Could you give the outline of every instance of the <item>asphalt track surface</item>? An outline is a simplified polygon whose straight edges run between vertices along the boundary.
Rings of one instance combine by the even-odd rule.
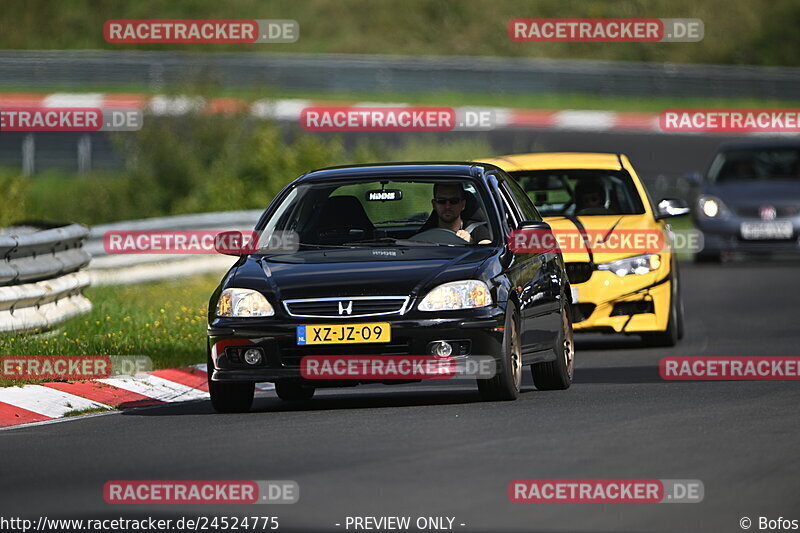
[[[795,382],[663,382],[658,375],[658,360],[665,355],[743,355],[796,356],[800,350],[797,297],[800,292],[800,263],[792,260],[764,263],[754,260],[713,266],[681,264],[688,336],[674,349],[640,348],[637,339],[596,336],[579,337],[574,385],[567,391],[541,392],[534,389],[527,371],[521,397],[515,402],[481,403],[471,382],[442,382],[388,387],[379,385],[324,391],[309,402],[289,407],[269,392],[259,392],[251,414],[214,415],[208,401],[146,409],[0,432],[0,516],[134,517],[147,515],[165,517],[230,514],[279,516],[282,531],[344,531],[345,516],[455,516],[455,531],[740,531],[739,519],[748,515],[756,524],[759,516],[800,519],[799,384]],[[236,506],[110,506],[102,500],[103,483],[116,479],[237,479],[296,480],[300,487],[300,501],[294,505]],[[688,504],[511,504],[506,493],[510,481],[523,478],[554,479],[701,479],[706,489],[704,502]]]
[[[433,142],[454,140],[485,139],[493,149],[491,154],[476,154],[477,159],[505,154],[536,152],[601,152],[622,153],[628,156],[640,177],[653,178],[662,175],[677,177],[693,171],[705,172],[720,146],[731,141],[744,140],[753,140],[754,136],[744,137],[731,135],[665,134],[653,132],[601,131],[577,131],[546,129],[517,128],[483,132],[447,132],[426,134],[403,132],[371,132],[319,133],[322,137],[342,136],[352,147],[366,140],[384,141],[388,144],[398,144],[408,140],[410,134]]]

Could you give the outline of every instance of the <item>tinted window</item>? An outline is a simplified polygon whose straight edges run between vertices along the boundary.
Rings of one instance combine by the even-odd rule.
[[[524,220],[541,220],[541,216],[537,211],[532,201],[519,184],[514,179],[510,179],[505,181],[508,187],[510,193],[518,205],[521,211]]]
[[[403,240],[403,245],[428,245],[436,240],[415,241],[414,237],[420,232],[437,227],[439,219],[433,208],[435,180],[410,178],[402,181],[380,180],[365,180],[307,183],[296,186],[274,211],[266,223],[265,230],[292,231],[299,233],[300,243],[318,245],[355,245],[374,246],[387,244],[375,241],[390,239]],[[470,244],[465,241],[462,245],[473,245],[485,239],[493,240],[491,221],[487,218],[483,198],[471,181],[449,180],[438,188],[437,196],[444,202],[437,206],[445,217],[452,210],[458,215],[459,204],[452,204],[461,196],[464,206],[461,216],[463,226],[474,239]],[[393,199],[382,199],[386,190]],[[455,244],[448,241],[442,244]]]

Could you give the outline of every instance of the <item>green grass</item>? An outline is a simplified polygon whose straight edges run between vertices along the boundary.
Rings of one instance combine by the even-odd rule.
[[[25,87],[0,85],[0,93],[24,93],[47,94],[55,92],[83,93],[94,92],[110,94],[115,93],[197,95],[207,98],[226,97],[252,101],[265,98],[274,99],[291,98],[336,103],[374,102],[456,107],[461,106],[492,106],[525,109],[560,110],[571,109],[640,112],[657,112],[670,108],[795,108],[800,106],[800,98],[796,99],[696,97],[638,97],[605,95],[593,93],[539,93],[533,92],[511,93],[433,92],[337,91],[304,91],[284,90],[266,87],[262,88],[174,87],[164,90],[155,90],[146,85],[85,85],[78,88],[66,86],[56,87]]]
[[[110,410],[102,407],[97,407],[95,408],[91,408],[79,410],[75,410],[69,411],[62,416],[66,417],[73,417],[80,416],[88,414],[100,413],[109,411]]]
[[[413,0],[393,1],[355,0],[229,0],[225,2],[206,0],[150,0],[146,2],[106,2],[94,0],[4,0],[0,14],[0,49],[83,49],[188,51],[202,53],[229,52],[332,53],[528,57],[702,63],[778,65],[800,65],[800,33],[796,29],[800,7],[796,0],[755,1],[751,0],[467,0]],[[705,34],[702,43],[517,43],[508,38],[507,25],[513,18],[699,18],[705,22]],[[299,41],[291,44],[118,44],[105,42],[102,24],[109,19],[187,19],[295,19],[300,25]]]
[[[88,289],[85,293],[95,306],[90,313],[67,321],[54,335],[31,335],[7,334],[0,336],[0,355],[145,355],[151,357],[154,369],[178,367],[206,362],[206,312],[208,300],[219,281],[219,276],[199,276],[172,281],[164,281],[126,286],[97,287]],[[18,385],[36,382],[31,380],[0,380],[0,386]]]

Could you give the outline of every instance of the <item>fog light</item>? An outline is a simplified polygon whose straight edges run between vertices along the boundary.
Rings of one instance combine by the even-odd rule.
[[[450,356],[453,351],[452,346],[447,342],[443,341],[439,341],[432,344],[430,352],[434,355],[442,357]]]
[[[245,362],[251,365],[257,365],[261,363],[262,359],[262,353],[260,349],[252,348],[247,350],[244,354],[244,358]]]

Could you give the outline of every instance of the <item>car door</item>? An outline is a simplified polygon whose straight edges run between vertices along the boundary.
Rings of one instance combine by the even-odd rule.
[[[557,251],[537,254],[541,265],[541,270],[536,289],[539,293],[535,308],[535,323],[532,327],[547,349],[551,346],[561,328],[561,311],[562,285],[564,277],[562,270],[562,264]],[[506,193],[515,209],[519,210],[523,219],[541,221],[541,216],[522,187],[510,176],[500,184],[501,190]]]
[[[559,307],[559,301],[553,293],[553,272],[550,257],[556,254],[513,252],[513,257],[508,266],[507,273],[520,304],[521,336],[522,352],[526,364],[537,359],[535,353],[551,348],[558,330],[560,317],[554,313]],[[526,216],[538,215],[533,208],[533,213],[528,209],[523,211],[507,182],[508,178],[499,177],[495,185],[495,192],[500,208],[505,212],[501,215],[508,226],[507,234],[513,229],[517,229]]]

